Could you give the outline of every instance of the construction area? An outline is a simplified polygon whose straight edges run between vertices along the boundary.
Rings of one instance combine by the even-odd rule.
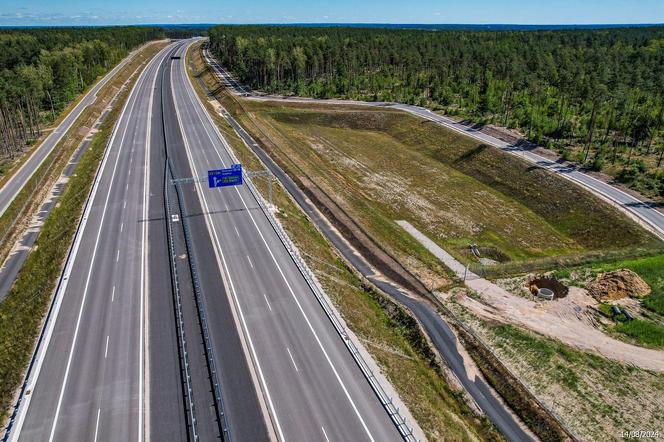
[[[468,316],[468,321],[502,357],[492,326],[517,326],[515,333],[533,333],[546,344],[581,354],[579,363],[559,372],[580,377],[575,387],[583,393],[570,392],[567,407],[562,409],[548,389],[538,389],[549,371],[521,373],[524,361],[511,365],[516,356],[503,355],[513,372],[522,374],[540,398],[552,398],[552,405],[570,427],[592,440],[594,424],[610,428],[616,422],[658,422],[663,403],[654,395],[650,406],[633,415],[639,401],[621,400],[622,391],[600,399],[617,407],[612,412],[591,407],[601,401],[596,395],[600,373],[580,375],[595,364],[611,372],[632,373],[621,378],[625,388],[655,387],[663,383],[664,352],[613,331],[613,319],[602,314],[603,302],[588,294],[585,288],[565,284],[554,277],[529,273],[521,277],[518,290],[505,290],[500,286],[509,282],[509,276],[561,261],[571,266],[608,258],[655,253],[661,246],[660,242],[617,209],[564,180],[509,155],[434,125],[394,111],[360,109],[344,106],[243,101],[242,105],[261,140],[274,156],[329,213],[343,230],[345,225],[355,232],[356,246],[365,249],[363,237],[366,233],[426,285],[441,294],[441,300],[458,314]],[[478,277],[479,289],[457,292],[460,276],[394,222],[406,219],[468,269],[505,268],[507,275],[483,287]],[[577,407],[588,409],[589,419],[572,423]],[[633,306],[624,310],[641,318],[641,310]],[[503,345],[516,339],[513,334],[503,334]],[[609,425],[602,416],[613,416]],[[611,393],[612,386],[602,388]]]
[[[602,277],[598,263],[661,258],[662,243],[619,210],[564,179],[510,155],[442,127],[395,110],[364,106],[239,99],[220,92],[212,103],[220,114],[227,109],[271,156],[332,224],[377,271],[415,293],[430,289],[447,309],[464,323],[556,418],[583,440],[598,440],[614,429],[615,440],[622,428],[647,423],[655,429],[664,414],[664,405],[656,392],[664,387],[664,353],[656,343],[627,335],[620,327],[661,323],[661,314],[640,304],[658,303],[660,288],[648,278],[649,292],[626,272]],[[350,324],[358,324],[352,313],[340,307]],[[649,392],[640,398],[625,396],[644,389]],[[556,272],[561,269],[574,269],[573,275]],[[611,287],[623,287],[623,295],[617,295]],[[352,298],[336,298],[341,306]],[[444,251],[443,259],[430,245]],[[648,406],[642,407],[642,397],[647,397]]]

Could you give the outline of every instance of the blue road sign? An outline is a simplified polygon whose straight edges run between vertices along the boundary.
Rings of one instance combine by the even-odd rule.
[[[241,164],[233,164],[231,168],[208,171],[208,180],[209,188],[213,188],[229,186],[236,186],[242,184],[242,168]]]

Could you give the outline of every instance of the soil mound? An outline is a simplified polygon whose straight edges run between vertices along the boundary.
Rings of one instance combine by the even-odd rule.
[[[622,269],[616,271],[600,274],[593,280],[587,284],[586,288],[589,294],[598,300],[616,300],[628,297],[642,297],[650,294],[651,289],[647,283],[636,273],[627,269]]]

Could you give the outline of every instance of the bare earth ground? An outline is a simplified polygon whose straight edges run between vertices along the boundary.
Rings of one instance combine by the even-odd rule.
[[[664,351],[646,349],[623,342],[608,336],[601,331],[592,309],[598,307],[598,302],[583,289],[571,287],[568,295],[553,301],[544,301],[534,300],[525,293],[524,283],[526,278],[520,277],[502,281],[501,285],[487,280],[467,271],[461,263],[410,224],[402,220],[396,222],[454,272],[473,292],[473,296],[467,296],[464,291],[458,293],[454,300],[482,319],[497,322],[518,325],[552,338],[558,339],[564,343],[583,350],[594,352],[611,359],[635,365],[639,367],[664,372]],[[443,301],[446,296],[442,295]]]
[[[356,112],[340,111],[335,107],[325,112],[279,107],[274,104],[251,103],[253,119],[278,147],[273,153],[302,170],[339,204],[416,274],[425,266],[433,269],[431,253],[419,253],[414,246],[422,246],[395,223],[395,219],[407,220],[453,256],[458,264],[467,262],[461,250],[474,240],[495,246],[517,258],[595,248],[602,244],[610,247],[621,240],[626,246],[632,242],[648,241],[641,230],[619,213],[567,182],[555,180],[549,174],[538,177],[549,181],[534,187],[528,171],[519,172],[520,163],[502,155],[490,157],[495,149],[483,149],[480,153],[466,140],[432,126],[425,127],[409,118],[394,117],[393,112],[373,111]],[[575,294],[562,301],[568,308],[556,301],[548,306],[515,296],[484,279],[475,279],[467,285],[480,294],[479,299],[465,297],[458,301],[483,318],[520,325],[573,346],[645,368],[664,371],[664,352],[637,347],[608,336],[594,326],[585,311],[587,306]],[[506,164],[496,171],[491,185],[485,183],[483,172],[476,172],[476,168],[491,169],[490,159]],[[436,157],[427,154],[425,148],[412,146],[413,139],[441,145]],[[526,198],[513,188],[514,183],[530,187]],[[500,174],[509,167],[517,167],[517,172],[502,179]],[[458,164],[459,160],[468,163],[462,169]],[[541,208],[540,201],[554,208]],[[515,181],[509,184],[500,183],[506,179]],[[575,234],[583,229],[581,239]],[[450,137],[435,140],[434,136]],[[416,136],[409,132],[423,132]]]
[[[446,305],[458,314],[492,349],[508,367],[516,375],[583,440],[595,441],[622,440],[621,432],[633,430],[659,431],[661,435],[664,428],[664,373],[641,369],[628,364],[613,361],[572,348],[555,340],[508,325],[500,325],[490,319],[486,320],[466,308],[458,299],[467,299],[468,295],[456,293],[445,301]],[[566,317],[577,303],[583,304],[587,300],[576,291],[568,296],[570,300],[544,313],[556,317]]]
[[[451,384],[417,349],[410,340],[411,330],[400,322],[399,310],[382,304],[379,296],[368,291],[362,282],[339,257],[335,249],[326,241],[289,197],[281,186],[274,186],[274,202],[279,209],[277,216],[324,287],[344,319],[379,365],[417,420],[429,440],[456,440],[461,441],[502,440],[499,434],[484,420],[479,419],[469,408],[455,384]],[[212,115],[224,135],[234,148],[244,165],[250,170],[261,170],[262,166],[223,118],[218,116],[221,107],[216,100],[207,101]],[[205,73],[201,78],[210,87],[215,88],[216,81]],[[192,58],[198,70],[203,66],[199,53],[195,51]],[[267,192],[266,183],[262,180],[255,183],[264,196]]]
[[[414,273],[423,267],[431,267],[431,256],[414,251],[412,238],[408,239],[395,226],[394,219],[407,219],[456,257],[464,260],[463,250],[471,240],[494,246],[516,260],[648,243],[650,239],[627,218],[569,183],[563,184],[529,166],[523,167],[514,159],[506,159],[489,148],[469,145],[468,140],[380,111],[352,111],[348,108],[313,106],[303,110],[292,105],[246,103],[253,121],[276,145],[271,154],[303,171],[322,188]],[[485,280],[476,279],[471,286],[480,296],[459,296],[458,300],[445,300],[466,312],[470,323],[514,323],[550,337],[538,337],[546,348],[553,347],[553,356],[544,359],[530,343],[517,348],[515,337],[495,334],[490,327],[483,337],[502,349],[498,356],[507,358],[512,370],[558,411],[557,395],[566,395],[565,419],[587,439],[597,440],[608,431],[616,438],[619,430],[642,429],[644,424],[659,426],[662,407],[656,392],[663,387],[664,353],[634,346],[604,335],[585,312],[592,301],[574,290],[562,303],[545,307],[531,300],[513,295]],[[606,359],[559,343],[557,338],[565,343],[621,362]],[[649,406],[636,408],[640,389]],[[632,394],[631,402],[620,399],[627,394]]]
[[[580,349],[597,353],[605,357],[654,371],[664,372],[664,352],[640,347],[623,342],[608,336],[598,329],[587,309],[588,306],[596,306],[597,302],[582,289],[571,287],[567,297],[551,302],[539,302],[516,296],[485,280],[467,281],[468,286],[477,292],[479,298],[460,296],[457,302],[467,308],[482,319],[518,325],[546,336],[558,339],[564,343]]]

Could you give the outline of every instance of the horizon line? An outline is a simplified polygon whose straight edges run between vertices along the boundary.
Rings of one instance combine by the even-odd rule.
[[[485,23],[428,23],[406,22],[319,22],[313,21],[311,22],[192,22],[188,23],[178,22],[151,23],[147,22],[143,23],[108,23],[100,24],[92,23],[86,24],[82,23],[76,24],[18,24],[6,25],[0,24],[0,28],[33,27],[31,28],[44,27],[50,28],[55,27],[111,27],[134,26],[221,26],[225,25],[240,26],[294,26],[309,25],[332,26],[355,26],[362,25],[379,26],[383,25],[398,26],[470,26],[474,27],[497,26],[542,27],[586,27],[590,26],[597,27],[607,26],[614,27],[635,27],[664,26],[664,22],[644,22],[622,23],[617,22],[595,23]]]

